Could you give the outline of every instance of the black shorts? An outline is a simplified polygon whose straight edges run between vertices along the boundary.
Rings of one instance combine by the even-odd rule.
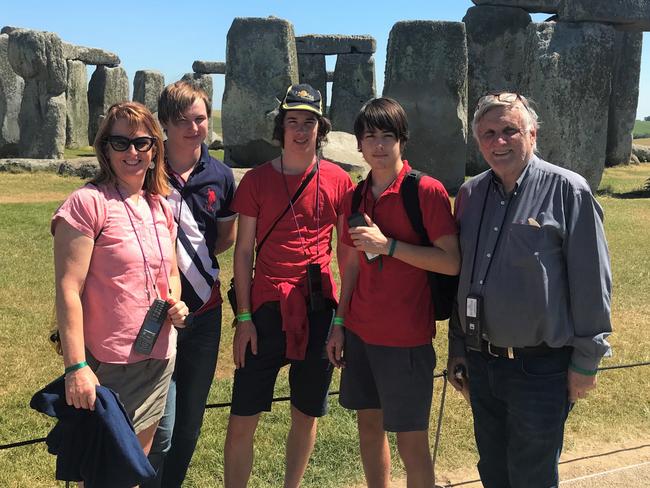
[[[340,387],[340,403],[343,407],[354,410],[373,409],[381,409],[383,413],[384,430],[394,432],[422,431],[428,429],[433,389],[433,373],[436,361],[435,353],[431,344],[413,347],[400,347],[380,346],[367,344],[355,334],[346,329],[345,333],[344,356],[346,366],[342,371]]]
[[[282,329],[282,319],[277,301],[262,304],[253,315],[253,321],[256,327],[258,352],[256,356],[252,354],[249,345],[246,352],[245,367],[235,370],[231,410],[231,414],[241,416],[255,415],[263,411],[270,411],[272,402],[276,378],[281,367],[290,364],[289,377],[291,404],[305,415],[316,417],[322,417],[327,412],[327,397],[332,375],[333,368],[327,357],[325,347],[334,310],[334,304],[329,302],[323,311],[309,313],[309,338],[305,360],[287,360],[286,355],[286,337]]]

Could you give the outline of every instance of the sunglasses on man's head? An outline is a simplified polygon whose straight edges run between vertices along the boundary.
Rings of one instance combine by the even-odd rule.
[[[144,136],[131,139],[123,136],[108,136],[105,140],[115,151],[122,152],[127,151],[132,144],[137,152],[145,152],[151,149],[157,138]]]
[[[477,105],[480,106],[488,102],[495,100],[502,102],[514,104],[518,100],[528,109],[528,103],[527,99],[523,96],[517,93],[513,92],[490,92],[485,94],[478,99]]]

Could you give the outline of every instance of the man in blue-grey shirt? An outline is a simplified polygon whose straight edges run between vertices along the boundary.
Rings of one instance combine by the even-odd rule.
[[[603,226],[603,213],[584,178],[577,174],[544,161],[536,156],[537,114],[523,95],[505,92],[483,96],[479,101],[472,124],[473,134],[490,169],[466,182],[460,189],[455,202],[455,215],[459,227],[462,258],[457,308],[450,321],[448,370],[453,373],[452,386],[469,393],[474,419],[475,436],[480,457],[478,467],[484,487],[550,487],[559,485],[557,464],[562,446],[565,420],[574,402],[596,386],[596,373],[601,357],[612,354],[607,339],[611,331],[610,314],[611,270]]]

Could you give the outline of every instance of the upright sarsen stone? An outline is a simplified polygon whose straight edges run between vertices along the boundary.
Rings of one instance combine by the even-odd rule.
[[[614,27],[592,23],[557,23],[547,22],[529,25],[529,37],[526,92],[536,101],[542,127],[538,133],[537,142],[539,152],[544,159],[572,170],[586,178],[594,192],[598,187],[604,167],[607,142],[609,108],[615,40]]]
[[[23,78],[16,74],[9,63],[8,54],[8,34],[2,34],[0,37],[0,157],[14,156],[18,156],[18,145],[20,137],[20,133],[18,121],[21,104],[23,96],[24,84]]]
[[[466,170],[468,175],[475,175],[486,169],[488,165],[480,154],[476,143],[471,133],[471,122],[479,97],[489,92],[510,91],[525,93],[524,74],[527,69],[525,52],[528,34],[527,28],[531,21],[530,15],[520,8],[482,6],[469,8],[463,20],[466,25],[468,58],[468,126],[470,130],[468,137]]]
[[[329,115],[334,130],[352,133],[355,117],[363,104],[376,96],[375,79],[375,64],[373,55],[365,53],[357,54],[339,54],[337,58],[332,89],[332,95]]]
[[[58,158],[63,156],[66,136],[66,105],[65,92],[67,81],[67,66],[63,53],[63,45],[61,39],[54,33],[36,31],[24,29],[14,29],[9,33],[7,53],[12,69],[25,80],[25,84],[18,121],[20,129],[20,137],[18,151],[21,157],[34,158]]]
[[[66,147],[73,148],[83,147],[89,145],[88,133],[89,111],[87,91],[87,87],[88,83],[86,66],[82,61],[74,60],[68,60],[67,65],[68,77],[66,93]]]
[[[182,77],[182,81],[188,81],[194,83],[206,93],[210,101],[210,105],[212,104],[213,94],[213,80],[211,75],[193,72],[191,73],[187,73]],[[208,145],[210,145],[213,139],[213,120],[210,116],[208,123],[208,134],[207,134],[204,142]]]
[[[395,99],[405,108],[409,122],[410,136],[404,154],[414,168],[424,171],[441,181],[449,191],[455,192],[463,182],[465,170],[467,127],[467,47],[465,37],[465,24],[457,22],[411,21],[395,23],[390,33],[385,74],[384,95]]]
[[[158,109],[158,99],[164,88],[164,76],[161,72],[153,70],[140,70],[136,71],[134,79],[133,100],[141,103],[147,107],[152,113],[156,113]]]
[[[101,118],[112,105],[119,102],[129,101],[129,87],[127,74],[122,67],[117,67],[97,66],[91,77],[88,87],[89,119],[89,141],[92,143],[98,130]]]
[[[611,94],[609,102],[609,112],[607,146],[606,153],[606,165],[610,166],[629,163],[632,149],[632,135],[635,123],[638,102],[642,41],[642,33],[617,31]]]
[[[309,84],[321,92],[323,110],[325,114],[327,106],[327,75],[325,55],[319,54],[298,54],[299,74],[299,82]]]
[[[227,45],[225,87],[222,105],[222,126],[226,160],[244,166],[253,166],[271,159],[281,154],[279,147],[272,142],[273,122],[278,104],[283,98],[289,86],[298,82],[298,66],[294,30],[292,25],[287,21],[272,17],[267,18],[235,18],[228,32]]]

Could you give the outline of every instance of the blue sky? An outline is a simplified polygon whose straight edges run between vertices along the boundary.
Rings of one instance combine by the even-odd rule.
[[[172,82],[191,70],[193,60],[225,61],[226,35],[234,17],[264,17],[272,15],[292,21],[296,35],[315,33],[324,34],[370,34],[377,40],[377,52],[375,56],[377,71],[377,90],[381,93],[388,35],[393,24],[401,20],[437,20],[460,21],[469,7],[473,5],[471,0],[407,0],[399,1],[339,0],[307,1],[285,0],[203,0],[168,2],[157,2],[142,0],[101,2],[12,0],[4,0],[0,15],[0,25],[9,25],[56,32],[63,40],[76,44],[106,49],[119,55],[132,83],[135,72],[140,69],[155,69],[164,73],[166,82]],[[650,33],[645,33],[638,114],[639,118],[650,115]],[[219,106],[223,88],[223,76],[217,75],[215,79],[215,105]],[[542,20],[545,16],[533,16],[536,21]],[[333,60],[328,69],[333,69]]]

